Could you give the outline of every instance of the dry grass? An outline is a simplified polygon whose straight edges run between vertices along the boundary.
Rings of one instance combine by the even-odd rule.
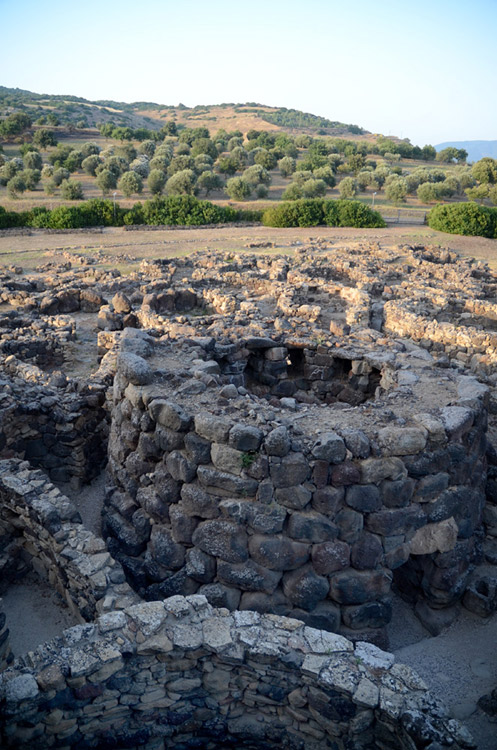
[[[41,264],[56,259],[56,251],[64,250],[77,255],[98,255],[103,256],[99,264],[127,273],[137,269],[136,263],[145,258],[175,257],[189,254],[200,249],[216,250],[234,252],[252,252],[292,254],[297,247],[307,244],[312,239],[318,238],[326,241],[330,248],[357,242],[377,241],[386,246],[406,243],[411,244],[440,245],[456,251],[462,255],[482,260],[497,270],[497,240],[443,234],[426,227],[389,227],[385,229],[332,228],[322,227],[295,229],[277,229],[258,227],[236,227],[193,229],[179,229],[130,232],[120,228],[109,228],[100,233],[68,233],[53,235],[35,229],[30,236],[14,236],[0,232],[0,263],[6,265],[16,264],[32,270]],[[246,248],[249,243],[270,242],[275,246],[269,249]]]

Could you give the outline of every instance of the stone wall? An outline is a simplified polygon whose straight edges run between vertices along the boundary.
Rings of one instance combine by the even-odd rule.
[[[212,608],[203,596],[175,596],[162,602],[142,603],[100,616],[95,624],[69,628],[63,635],[15,663],[0,676],[0,745],[18,750],[55,747],[100,748],[136,748],[146,746],[149,750],[229,747],[266,748],[287,747],[291,750],[362,750],[431,750],[447,748],[458,750],[475,746],[466,730],[431,699],[421,679],[408,667],[394,662],[394,656],[366,643],[353,644],[344,637],[313,629],[294,619]]]
[[[2,391],[0,399],[0,457],[19,457],[28,459],[33,466],[43,468],[53,481],[79,483],[88,482],[99,473],[106,462],[107,414],[104,407],[107,386],[99,381],[82,385],[70,384],[62,374],[51,376],[46,374],[34,365],[22,362],[10,355],[4,362],[0,372]]]
[[[292,374],[294,343],[253,338],[237,346],[203,339],[153,355],[155,372],[142,357],[126,352],[118,356],[108,465],[117,489],[107,498],[103,528],[110,553],[121,562],[132,585],[145,599],[160,599],[170,595],[202,593],[216,606],[288,615],[314,626],[385,644],[383,628],[391,616],[390,593],[394,570],[432,607],[449,607],[462,597],[471,566],[478,559],[486,474],[486,408],[489,390],[471,378],[445,377],[424,361],[425,352],[369,352],[316,346],[297,364],[302,373]],[[259,378],[270,392],[260,397],[229,381],[255,372],[254,361],[260,363]],[[375,402],[366,401],[372,383],[378,383]],[[358,394],[355,408],[352,396],[337,403],[344,388],[348,395]],[[295,398],[281,395],[290,387]]]
[[[29,463],[14,459],[0,461],[0,540],[8,540],[8,546],[4,552],[0,592],[26,570],[26,565],[30,566],[55,589],[81,621],[93,619],[97,613],[119,609],[139,600],[127,584],[120,564],[111,558],[102,539],[97,537],[83,527],[79,514],[73,503],[50,482],[42,471],[31,469]]]

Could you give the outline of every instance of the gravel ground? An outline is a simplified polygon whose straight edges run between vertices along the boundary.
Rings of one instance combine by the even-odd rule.
[[[394,614],[389,628],[390,646],[398,662],[408,664],[423,678],[434,696],[443,701],[452,716],[461,720],[468,727],[477,743],[478,750],[497,750],[497,723],[490,721],[489,717],[477,707],[477,700],[497,686],[497,614],[485,620],[463,609],[458,618],[448,629],[436,637],[431,637],[415,616],[407,603],[396,596],[394,603]]]
[[[7,623],[10,633],[10,641],[13,654],[17,657],[45,642],[61,634],[64,629],[77,625],[80,621],[74,616],[58,594],[44,581],[35,573],[31,571],[21,582],[11,585],[2,597],[2,605],[7,617]]]

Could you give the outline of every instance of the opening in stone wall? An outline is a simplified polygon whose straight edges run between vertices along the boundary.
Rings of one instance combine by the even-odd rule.
[[[224,361],[220,362],[222,372],[232,384],[242,385],[259,397],[292,397],[303,403],[321,403],[332,404],[338,402],[346,403],[355,406],[374,398],[382,376],[381,371],[365,362],[329,355],[316,356],[315,351],[295,346],[283,347],[277,347],[251,350],[247,358],[236,362],[237,367],[234,373],[233,364]]]

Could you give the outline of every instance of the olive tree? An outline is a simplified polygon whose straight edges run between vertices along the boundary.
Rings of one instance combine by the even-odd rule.
[[[27,188],[26,184],[22,175],[23,174],[15,174],[7,183],[7,192],[8,196],[12,199],[17,199],[20,193],[24,193]]]
[[[304,198],[312,198],[323,197],[326,193],[327,186],[324,180],[311,178],[303,183],[301,187]]]
[[[91,176],[95,176],[97,167],[100,165],[100,157],[95,154],[86,157],[83,161],[81,165],[84,172]]]
[[[242,177],[233,177],[226,182],[225,191],[228,195],[231,198],[238,201],[243,201],[248,199],[252,192],[252,186]]]
[[[394,203],[398,203],[405,202],[405,197],[407,194],[407,184],[406,180],[400,177],[396,177],[389,180],[385,188],[385,195],[388,200]]]
[[[116,173],[108,169],[103,169],[96,175],[96,183],[103,195],[107,195],[110,191],[116,188],[117,184],[117,178]]]
[[[484,157],[474,164],[471,169],[472,176],[481,183],[487,184],[488,183],[493,184],[497,183],[497,160],[489,157]]]
[[[74,180],[67,179],[63,181],[60,187],[61,191],[61,195],[64,199],[71,200],[79,200],[83,199],[83,192],[81,183]]]
[[[220,176],[211,171],[203,171],[198,178],[197,184],[200,189],[204,189],[207,197],[212,190],[218,190],[222,188],[224,184]]]
[[[354,198],[357,194],[357,190],[358,190],[356,181],[351,177],[344,177],[338,185],[338,189],[341,199],[349,199]]]
[[[143,188],[143,181],[141,175],[134,171],[128,171],[121,176],[118,183],[118,187],[125,197],[129,197],[134,194],[138,194],[142,192]]]
[[[152,194],[157,195],[162,193],[166,183],[167,178],[165,172],[158,169],[154,169],[149,172],[147,183],[149,189]]]
[[[42,170],[42,158],[39,152],[35,151],[28,151],[24,156],[24,164],[25,168],[29,169]]]
[[[278,161],[278,166],[283,177],[289,177],[295,172],[296,168],[296,160],[290,156],[286,156]]]
[[[196,191],[196,176],[193,169],[184,169],[173,174],[166,182],[166,191],[168,195],[195,195]]]

